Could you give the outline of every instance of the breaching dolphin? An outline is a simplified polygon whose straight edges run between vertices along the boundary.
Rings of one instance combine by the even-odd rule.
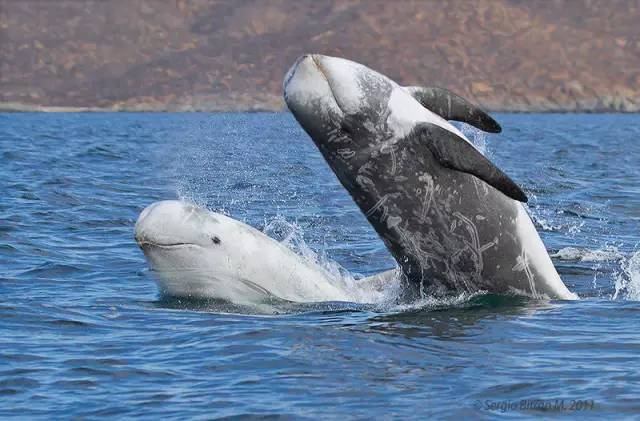
[[[383,301],[391,290],[388,284],[399,278],[394,270],[349,283],[344,279],[332,274],[316,263],[303,258],[284,245],[248,225],[226,216],[189,203],[173,200],[155,202],[142,211],[136,223],[134,236],[154,273],[160,292],[167,296],[203,299],[220,299],[238,304],[257,304],[281,300],[296,302],[344,301],[368,303]]]
[[[385,243],[415,291],[430,294],[446,293],[453,290],[471,293],[480,290],[496,293],[516,293],[538,298],[574,299],[578,297],[566,288],[555,269],[539,236],[522,203],[528,200],[521,188],[476,149],[472,143],[447,120],[462,121],[488,132],[498,132],[502,129],[490,116],[461,97],[439,88],[403,87],[387,77],[363,65],[344,59],[319,55],[304,55],[296,61],[284,79],[284,95],[286,104],[302,127],[312,139],[333,171]]]

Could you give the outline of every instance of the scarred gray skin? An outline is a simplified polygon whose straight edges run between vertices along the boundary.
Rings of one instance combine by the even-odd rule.
[[[377,232],[401,268],[414,292],[432,293],[489,291],[495,293],[516,293],[538,298],[546,297],[565,299],[577,298],[561,281],[535,229],[522,204],[473,175],[447,166],[426,146],[434,140],[433,133],[421,130],[421,123],[467,139],[448,122],[424,107],[405,89],[385,76],[357,63],[334,57],[307,55],[298,59],[285,77],[284,86],[285,101],[297,120],[312,139],[333,171]]]

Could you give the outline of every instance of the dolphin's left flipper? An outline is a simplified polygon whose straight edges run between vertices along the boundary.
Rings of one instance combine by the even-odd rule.
[[[527,198],[521,188],[480,152],[468,141],[454,133],[433,123],[421,123],[415,127],[411,136],[417,136],[420,144],[427,146],[441,165],[459,171],[471,174],[486,182],[512,199],[522,202],[527,202]]]
[[[501,126],[490,116],[483,110],[461,97],[452,92],[442,88],[436,87],[428,87],[410,86],[405,88],[418,102],[426,108],[447,120],[451,120],[464,122],[486,132],[497,133],[501,132]]]

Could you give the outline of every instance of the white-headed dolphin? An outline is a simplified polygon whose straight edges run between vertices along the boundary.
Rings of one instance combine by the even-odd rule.
[[[238,304],[257,304],[275,301],[307,302],[344,301],[367,303],[383,301],[397,276],[394,270],[356,281],[329,272],[316,263],[297,254],[284,245],[248,225],[229,217],[192,204],[174,200],[156,202],[142,211],[135,226],[135,237],[155,275],[160,292],[166,296],[202,299],[219,299]]]

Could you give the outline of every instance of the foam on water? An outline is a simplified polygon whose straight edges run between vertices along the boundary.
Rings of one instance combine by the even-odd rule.
[[[399,313],[422,310],[432,310],[440,308],[457,307],[467,303],[478,297],[487,295],[487,291],[476,291],[478,292],[468,293],[464,292],[457,294],[441,297],[429,296],[425,296],[409,303],[399,303],[387,306],[383,309],[386,311]]]
[[[584,248],[574,247],[566,247],[559,250],[558,252],[551,254],[551,258],[556,258],[562,260],[572,261],[589,262],[612,261],[620,260],[624,258],[624,254],[618,250],[618,248],[614,246],[606,246],[601,249],[592,250]]]

